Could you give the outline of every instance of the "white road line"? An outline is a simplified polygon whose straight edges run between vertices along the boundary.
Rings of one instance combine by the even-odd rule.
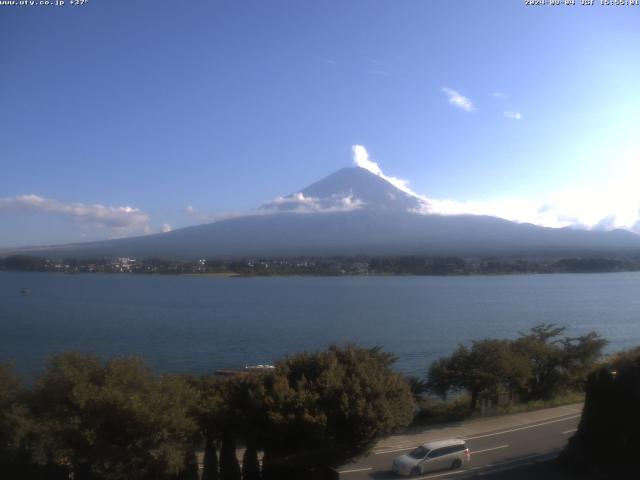
[[[489,448],[481,450],[471,450],[470,453],[472,455],[483,453],[500,449],[507,448],[510,446],[508,445],[501,445],[503,446],[492,447],[494,448]]]
[[[338,471],[339,474],[352,473],[366,471],[372,470],[372,467],[368,467],[366,468],[354,469],[348,470]]]
[[[536,424],[522,426],[508,430],[468,437],[462,437],[466,440],[471,440],[481,438],[490,437],[522,430],[534,428],[547,425],[549,424],[561,422],[581,417],[581,413],[567,417],[564,417]],[[412,445],[401,448],[397,448],[375,452],[374,455],[376,455],[412,450],[416,448],[416,444],[410,444]]]
[[[572,429],[568,430],[562,432],[562,434],[567,434],[572,433],[577,431],[577,428]]]
[[[550,424],[566,421],[577,418],[581,416],[580,414],[571,416],[532,425],[525,426],[503,431],[492,433],[480,435],[469,437],[465,437],[465,440],[470,440],[500,435],[533,428],[544,426]]]

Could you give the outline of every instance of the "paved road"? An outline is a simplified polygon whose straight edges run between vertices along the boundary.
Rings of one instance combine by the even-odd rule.
[[[465,470],[436,472],[415,477],[417,479],[426,479],[435,478],[439,479],[453,478],[460,479],[484,476],[493,472],[511,468],[525,464],[554,458],[566,444],[568,439],[576,430],[581,415],[575,413],[571,413],[531,423],[525,423],[485,432],[463,436],[467,441],[471,454],[470,466]],[[395,448],[391,445],[385,449],[378,449],[370,456],[339,469],[340,478],[346,480],[374,480],[399,479],[390,471],[393,458],[408,452],[418,444],[410,446],[406,443]],[[442,433],[447,433],[445,428]]]

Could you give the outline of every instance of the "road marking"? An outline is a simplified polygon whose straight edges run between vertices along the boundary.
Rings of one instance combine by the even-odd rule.
[[[508,430],[468,437],[462,437],[466,440],[470,440],[494,436],[537,427],[570,420],[581,417],[581,413],[576,415],[573,415],[536,424],[522,426]],[[412,443],[411,446],[401,447],[399,444],[397,448],[375,452],[374,455],[376,455],[405,451],[416,449],[416,444]],[[450,437],[443,438],[431,440],[434,441],[450,438]]]
[[[494,448],[489,448],[481,450],[475,450],[477,451],[471,450],[470,453],[472,455],[492,451],[509,447],[509,445],[501,445],[503,446],[492,447]]]
[[[352,473],[366,471],[372,470],[372,466],[367,468],[354,469],[348,470],[338,471],[339,474]]]
[[[516,463],[518,467],[523,460],[529,462],[525,464],[533,463],[531,461],[538,458],[552,456],[557,456],[557,452],[550,452],[546,453],[529,455],[520,459],[504,462],[500,462],[484,466],[477,466],[465,469],[434,474],[414,478],[417,480],[423,480],[440,477],[456,475],[466,473],[473,471],[483,470],[493,468],[493,471],[489,472],[478,472],[477,475],[482,476],[494,473],[497,471],[509,470],[509,468],[503,468]],[[501,469],[496,471],[495,467],[504,467]]]
[[[568,430],[562,432],[562,434],[567,434],[572,433],[577,431],[577,428],[572,429]]]
[[[465,440],[470,440],[500,435],[533,428],[555,423],[566,421],[577,418],[582,416],[579,414],[559,419],[558,419],[532,425],[525,426],[503,431],[492,433],[480,435],[469,437],[465,437]]]

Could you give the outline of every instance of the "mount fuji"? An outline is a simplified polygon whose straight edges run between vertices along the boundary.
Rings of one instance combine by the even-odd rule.
[[[290,195],[278,198],[245,215],[158,234],[114,240],[20,249],[20,253],[58,258],[71,257],[82,259],[101,257],[165,258],[180,259],[273,256],[279,257],[349,255],[452,255],[475,256],[485,255],[548,256],[585,253],[607,253],[640,251],[640,236],[624,230],[606,232],[544,227],[518,223],[491,216],[430,214],[428,202],[398,188],[383,178],[359,166],[339,170],[303,189]]]

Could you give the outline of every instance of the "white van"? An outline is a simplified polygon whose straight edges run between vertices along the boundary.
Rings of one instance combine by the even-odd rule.
[[[458,439],[452,439],[440,441],[425,443],[409,453],[401,456],[394,459],[392,467],[393,472],[399,475],[408,476],[413,476],[422,474],[428,472],[447,469],[457,469],[468,465],[470,458],[470,453],[464,440]]]

